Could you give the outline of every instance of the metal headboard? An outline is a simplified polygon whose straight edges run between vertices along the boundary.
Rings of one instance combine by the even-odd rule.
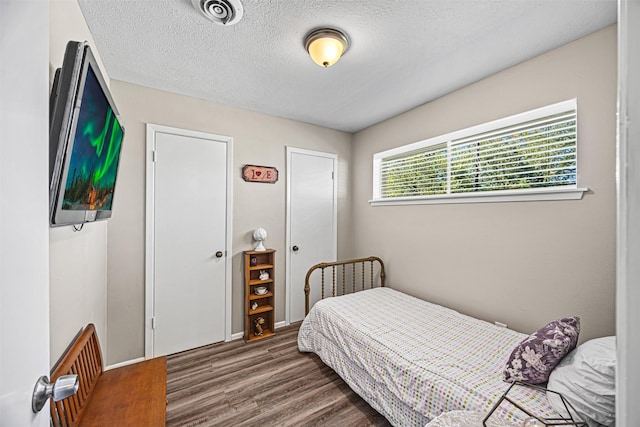
[[[346,280],[347,265],[351,265],[351,293],[367,288],[367,276],[365,267],[368,262],[369,266],[369,279],[368,288],[374,288],[374,265],[377,261],[379,265],[380,287],[385,287],[385,270],[383,261],[379,258],[374,256],[369,257],[331,262],[325,262],[317,264],[311,267],[306,274],[304,292],[305,290],[305,316],[310,311],[310,279],[313,272],[318,269],[321,269],[322,278],[321,279],[321,299],[325,299],[325,269],[330,268],[332,291],[330,296],[336,296],[337,286],[336,279],[341,270],[342,295],[347,293]],[[361,263],[360,285],[360,289],[357,289],[356,282],[356,265]],[[336,268],[341,266],[343,268]]]

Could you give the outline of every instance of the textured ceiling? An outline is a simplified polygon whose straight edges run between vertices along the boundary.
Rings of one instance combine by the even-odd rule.
[[[358,131],[616,22],[617,0],[241,0],[245,14],[238,24],[225,27],[209,21],[193,8],[190,0],[78,0],[110,78],[350,132]],[[323,25],[344,29],[351,41],[351,48],[335,66],[325,69],[314,64],[303,49],[303,38],[311,30]]]

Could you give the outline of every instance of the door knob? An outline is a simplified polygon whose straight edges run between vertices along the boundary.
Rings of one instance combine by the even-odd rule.
[[[217,258],[221,258],[223,256],[223,252],[219,251],[218,250],[215,254],[215,255]]]
[[[296,252],[299,250],[299,247],[295,245],[292,247],[292,249],[295,253]]]
[[[79,382],[79,378],[77,374],[60,376],[53,384],[50,384],[48,376],[41,376],[35,385],[32,397],[32,411],[35,413],[39,412],[43,407],[48,399],[51,398],[56,402],[73,395],[78,392]]]

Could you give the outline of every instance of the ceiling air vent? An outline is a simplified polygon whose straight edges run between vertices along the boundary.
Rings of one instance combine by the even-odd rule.
[[[192,0],[192,5],[207,18],[212,21],[218,24],[227,26],[235,24],[242,18],[243,12],[243,7],[239,0]]]

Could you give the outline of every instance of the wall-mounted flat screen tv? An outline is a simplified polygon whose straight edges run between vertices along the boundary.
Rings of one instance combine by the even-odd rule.
[[[118,111],[89,46],[86,42],[70,41],[66,48],[62,67],[56,71],[50,101],[50,226],[58,226],[103,220],[111,217],[120,156],[124,134]]]

